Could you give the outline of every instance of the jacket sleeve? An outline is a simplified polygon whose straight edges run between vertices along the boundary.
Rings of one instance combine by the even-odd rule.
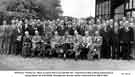
[[[134,32],[133,28],[131,28],[130,33],[130,41],[134,41]]]

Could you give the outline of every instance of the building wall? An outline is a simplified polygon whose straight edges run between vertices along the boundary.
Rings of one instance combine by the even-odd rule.
[[[130,16],[134,16],[135,18],[135,15],[133,14],[135,11],[135,0],[127,0],[126,3],[125,9],[126,13],[126,15]]]
[[[116,17],[120,17],[125,15],[125,0],[96,0],[96,17],[102,16],[103,17],[107,17],[111,18]]]
[[[100,16],[104,17],[102,16],[106,17],[110,16],[110,15],[111,9],[110,11],[111,7],[111,5],[110,7],[111,3],[110,0],[96,0],[96,16]]]

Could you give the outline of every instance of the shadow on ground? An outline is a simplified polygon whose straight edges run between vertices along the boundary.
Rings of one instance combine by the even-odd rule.
[[[125,71],[130,70],[135,70],[135,61],[133,60],[129,61],[123,60],[109,60],[111,59],[107,60],[97,60],[93,61],[81,60],[76,61],[74,60],[68,60],[70,59],[63,61],[65,60],[59,59],[54,59],[56,58],[51,59],[45,58],[23,58],[19,56],[13,56],[9,55],[11,56],[2,55],[1,57],[0,55],[0,70],[61,70],[59,71],[64,70],[70,71],[72,70],[76,71],[81,70],[87,70],[85,71],[92,70],[127,70]]]

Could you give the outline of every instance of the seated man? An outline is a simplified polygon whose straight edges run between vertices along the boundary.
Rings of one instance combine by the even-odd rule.
[[[74,31],[75,36],[74,37],[74,44],[75,46],[79,46],[82,41],[82,37],[79,35],[77,31]]]
[[[42,40],[41,36],[40,36],[38,31],[35,31],[35,34],[32,38],[32,51],[36,51],[37,48],[41,46],[40,45],[42,41]],[[34,56],[34,53],[31,55]]]
[[[83,45],[85,48],[89,48],[92,44],[92,38],[93,37],[89,36],[89,32],[87,31],[86,30],[85,35],[83,38]]]
[[[18,35],[16,40],[15,43],[15,49],[13,54],[18,55],[19,55],[21,50],[22,50],[22,35]]]
[[[95,35],[93,38],[93,54],[92,52],[93,57],[97,55],[99,60],[100,58],[100,54],[102,42],[102,35],[101,37],[98,30],[97,32],[96,30]]]
[[[28,31],[25,31],[25,34],[23,38],[23,43],[22,54],[24,57],[29,55],[30,54],[31,46],[31,36],[30,36]]]
[[[63,36],[64,42],[64,46],[63,44],[64,47],[63,48],[65,53],[64,56],[69,55],[70,57],[70,54],[74,53],[72,52],[73,50],[73,38],[70,34],[69,36],[68,30],[65,34],[64,38]]]
[[[75,52],[75,59],[77,59],[80,54],[79,47],[82,42],[82,38],[75,29],[74,34],[75,34],[74,39],[74,49],[73,49]]]
[[[89,32],[87,31],[85,31],[85,36],[83,37],[82,50],[82,54],[84,58],[88,57],[86,58],[90,59],[90,56],[87,54],[90,53],[92,45],[92,38],[93,37],[89,36]]]
[[[57,31],[53,33],[55,34],[54,35],[51,40],[51,47],[54,48],[55,48],[56,45],[58,45],[61,37],[59,36]]]
[[[51,40],[51,47],[53,50],[54,51],[55,51],[57,55],[61,55],[59,54],[63,53],[63,50],[61,42],[62,41],[62,37],[58,35],[58,32],[56,31],[55,30],[54,35]]]

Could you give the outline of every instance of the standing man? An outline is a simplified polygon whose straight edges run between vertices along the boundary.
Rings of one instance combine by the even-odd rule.
[[[10,54],[11,50],[10,52],[11,42],[12,41],[14,40],[11,40],[14,28],[14,26],[12,25],[7,25],[5,30],[6,32],[7,37],[5,38],[7,38],[7,42],[6,47],[7,45],[6,52],[7,50],[6,54]]]
[[[5,54],[7,54],[8,50],[8,28],[7,21],[4,20],[3,23],[4,33],[4,37],[2,45],[3,51],[2,53]]]
[[[10,25],[12,30],[11,33],[10,40],[9,53],[10,54],[14,54],[15,50],[16,52],[15,48],[15,44],[17,37],[17,32],[18,34],[16,27],[15,20],[13,20],[11,21],[11,25]]]
[[[102,28],[100,32],[101,34],[102,38],[103,36],[103,42],[101,50],[101,58],[110,58],[111,54],[109,53],[111,52],[110,49],[110,44],[109,46],[110,42],[110,38],[109,37],[110,35],[107,23],[103,23],[103,30]]]
[[[134,60],[135,58],[135,25],[134,18],[130,18],[130,27],[134,28],[133,29],[134,35],[134,43],[131,48],[131,55]]]
[[[115,59],[119,59],[120,57],[120,51],[119,38],[120,38],[119,35],[119,26],[118,22],[115,22],[114,25],[114,29],[112,33],[113,38],[112,41],[112,58]]]
[[[0,28],[0,54],[3,54],[3,45],[4,35],[4,31],[5,29],[3,25],[1,25]]]
[[[106,29],[108,29],[108,33],[109,43],[109,52],[110,50],[109,54],[110,54],[109,58],[112,58],[113,56],[113,42],[114,36],[112,35],[114,28],[114,20],[112,19],[110,19],[108,28]]]
[[[130,59],[131,49],[132,43],[133,45],[134,36],[133,27],[132,29],[129,25],[129,23],[127,20],[124,24],[124,26],[125,27],[121,28],[120,33],[120,43],[122,48],[121,52],[123,60],[124,59]]]

